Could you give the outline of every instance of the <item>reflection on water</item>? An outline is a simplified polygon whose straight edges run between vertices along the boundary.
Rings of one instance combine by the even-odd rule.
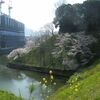
[[[28,88],[29,84],[33,82],[33,83],[35,87],[35,89],[33,93],[33,96],[35,100],[41,100],[41,96],[40,95],[42,91],[41,92],[41,87],[40,82],[44,76],[45,77],[48,78],[48,77],[47,75],[43,75],[38,73],[32,72],[21,71],[7,68],[6,66],[2,65],[0,65],[0,89],[1,89],[13,92],[14,94],[19,95],[21,91],[21,95],[27,100],[29,96],[29,93]],[[56,88],[57,88],[64,84],[64,81],[60,79],[56,79],[57,84]]]

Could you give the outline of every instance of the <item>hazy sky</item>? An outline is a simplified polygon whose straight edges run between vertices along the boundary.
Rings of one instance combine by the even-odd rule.
[[[11,16],[16,19],[22,22],[29,28],[34,29],[32,30],[37,30],[45,24],[52,21],[55,15],[54,14],[55,6],[54,6],[57,1],[60,1],[58,0],[11,0],[12,2],[13,10],[12,8]],[[4,0],[5,2],[6,3],[2,5],[2,8],[3,12],[8,13],[7,9],[8,1],[10,0]],[[77,2],[80,3],[85,0],[67,0],[67,2],[72,4]]]

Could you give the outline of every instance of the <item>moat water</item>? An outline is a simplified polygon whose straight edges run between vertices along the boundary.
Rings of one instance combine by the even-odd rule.
[[[32,95],[34,98],[34,100],[42,100],[42,99],[46,100],[44,96],[43,98],[43,95],[47,96],[49,94],[46,94],[48,90],[42,89],[45,87],[42,87],[42,85],[40,83],[43,77],[48,78],[46,79],[50,79],[50,76],[45,74],[36,73],[36,72],[23,71],[12,69],[7,68],[5,65],[0,65],[0,90],[4,90],[9,91],[13,93],[18,96],[19,96],[21,92],[21,96],[26,100],[28,100],[29,96],[29,88],[28,88],[31,83],[33,83],[35,88],[35,89]],[[51,84],[50,88],[48,89],[53,91],[52,92],[52,93],[60,87],[65,84],[65,80],[67,80],[60,77],[59,78],[57,77],[55,78],[54,79],[54,80],[56,83],[55,87],[54,84]],[[49,85],[49,82],[48,83]]]

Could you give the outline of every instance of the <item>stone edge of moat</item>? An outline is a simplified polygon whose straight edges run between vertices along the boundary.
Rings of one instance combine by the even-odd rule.
[[[30,65],[28,65],[17,63],[8,63],[7,66],[9,68],[21,70],[24,70],[37,72],[47,74],[49,74],[49,71],[52,70],[54,75],[57,76],[61,76],[66,77],[67,75],[67,77],[71,76],[75,71],[76,73],[76,70],[66,70],[54,69],[43,67],[38,67]]]

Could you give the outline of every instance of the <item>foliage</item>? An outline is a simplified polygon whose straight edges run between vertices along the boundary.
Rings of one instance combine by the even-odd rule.
[[[54,27],[53,23],[49,23],[45,25],[44,26],[41,31],[42,31],[47,34],[52,35],[54,35],[55,31],[54,33]]]
[[[56,9],[55,16],[53,23],[55,24],[55,27],[59,27],[59,34],[61,34],[61,35],[57,44],[61,44],[56,46],[58,47],[54,48],[56,49],[56,53],[54,54],[59,53],[60,53],[59,55],[62,59],[63,57],[62,63],[64,63],[64,66],[72,66],[73,68],[73,63],[76,64],[80,65],[78,66],[82,66],[84,65],[90,61],[95,57],[100,57],[100,45],[99,47],[100,41],[100,12],[99,14],[100,8],[100,1],[96,0],[88,0],[80,4],[72,4],[74,5],[68,4],[63,4]],[[69,52],[72,56],[68,56]],[[67,35],[68,33],[69,37]],[[72,41],[75,40],[75,42]],[[61,42],[63,41],[64,43]],[[69,42],[70,44],[67,43]],[[72,57],[71,59],[69,58]],[[70,63],[71,61],[71,65]]]
[[[30,84],[29,89],[30,94],[32,94],[33,90],[34,92],[34,85],[33,84],[34,83]]]
[[[40,43],[40,44],[37,48],[33,48],[28,54],[22,56],[15,60],[14,61],[14,62],[18,62],[26,64],[30,64],[36,66],[47,67],[51,67],[52,68],[57,66],[58,68],[61,67],[61,63],[60,60],[62,59],[59,58],[55,59],[52,54],[52,52],[55,47],[54,45],[56,41],[56,36],[57,38],[56,34],[55,36],[48,37],[50,38],[45,41]]]
[[[60,29],[59,31],[63,33],[68,32],[74,32],[75,31],[75,27],[74,23],[73,23],[75,19],[72,19],[75,17],[73,17],[75,14],[75,12],[73,8],[70,4],[66,5],[67,4],[62,4],[61,6],[57,8],[56,13],[56,18],[54,19],[54,23],[56,27],[59,25]]]
[[[88,68],[88,70],[86,69],[84,69],[84,71],[79,73],[79,72],[76,73],[72,76],[71,77],[67,82],[67,85],[66,85],[60,89],[53,95],[47,100],[99,100],[100,98],[100,76],[99,78],[100,74],[100,60],[98,60],[94,65]]]
[[[32,96],[32,94],[35,88],[34,87],[33,83],[31,84],[30,84],[28,88],[29,88],[29,94],[30,92],[29,100],[33,100],[34,100]],[[33,99],[31,99],[31,98],[32,98]]]
[[[14,60],[14,62],[22,63],[26,64],[30,64],[36,66],[47,67],[61,69],[74,69],[80,65],[84,65],[90,61],[94,55],[94,53],[92,53],[90,48],[88,47],[91,46],[92,46],[92,44],[97,42],[97,39],[91,35],[87,35],[83,32],[78,32],[80,33],[70,33],[72,34],[67,33],[63,34],[64,35],[60,34],[53,36],[50,37],[44,41],[42,41],[38,47],[32,49],[28,54],[20,56],[19,57],[18,59]]]
[[[31,39],[29,42],[28,40],[24,48],[18,48],[11,51],[7,56],[7,58],[11,60],[15,60],[16,58],[20,57],[25,54],[29,53],[31,51],[34,46],[35,48],[35,45],[33,41]]]
[[[48,79],[45,77],[43,77],[40,83],[41,85],[41,89],[42,93],[40,95],[42,99],[47,100],[48,99],[50,95],[54,93],[53,89],[54,89],[56,85],[55,78],[53,74],[53,71],[51,69],[49,72],[49,79]]]
[[[85,11],[84,15],[86,24],[87,25],[87,29],[85,30],[90,31],[100,31],[99,26],[100,28],[100,12],[99,14],[100,10],[100,1],[98,0],[88,0],[90,1],[85,1],[83,4],[84,8],[85,6]]]
[[[20,97],[18,97],[11,93],[9,93],[5,91],[0,90],[0,100],[25,100]]]
[[[100,12],[99,14],[100,8],[100,1],[98,0],[88,0],[84,2],[82,3],[84,4],[73,4],[75,5],[67,4],[63,4],[56,9],[56,14],[55,12],[56,17],[54,19],[54,23],[57,28],[59,26],[60,27],[59,32],[61,33],[72,32],[87,31],[89,32],[94,31],[100,31],[99,26],[100,28]]]
[[[6,91],[0,90],[0,100],[24,100],[21,95],[21,93],[19,89],[20,96],[18,97],[16,96],[12,93]],[[29,91],[30,97],[29,95],[29,100],[34,100],[34,98],[32,96],[33,90],[34,92],[34,87],[33,83],[29,85]]]
[[[56,40],[55,47],[52,53],[55,58],[60,58],[58,57],[62,58],[61,64],[63,65],[61,66],[65,68],[63,69],[74,69],[80,65],[82,65],[82,66],[87,63],[88,63],[91,58],[92,58],[93,54],[88,46],[91,45],[91,44],[96,42],[96,40],[93,36],[87,35],[86,36],[84,32],[80,32],[78,33],[70,33],[72,34],[67,33],[58,35]]]

